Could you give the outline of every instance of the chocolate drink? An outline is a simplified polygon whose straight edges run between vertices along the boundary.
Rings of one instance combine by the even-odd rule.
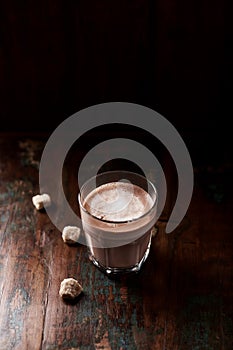
[[[112,182],[100,186],[90,192],[85,199],[83,205],[85,211],[82,215],[83,225],[87,240],[93,259],[104,268],[129,268],[136,265],[142,260],[146,253],[151,240],[151,229],[154,223],[153,201],[151,197],[145,190],[138,186],[127,182]]]

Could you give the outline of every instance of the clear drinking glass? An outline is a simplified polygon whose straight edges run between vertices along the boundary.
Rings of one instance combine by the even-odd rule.
[[[90,179],[82,186],[78,197],[83,228],[89,252],[90,260],[99,268],[108,275],[123,274],[133,272],[138,272],[149,254],[151,239],[151,230],[156,221],[158,195],[155,187],[151,182],[141,175],[126,171],[109,171],[95,176]]]

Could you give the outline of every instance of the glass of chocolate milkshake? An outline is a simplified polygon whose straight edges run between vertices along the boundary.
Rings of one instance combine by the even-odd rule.
[[[151,182],[141,175],[126,171],[109,171],[95,176],[90,179],[81,187],[78,199],[79,203],[83,228],[90,254],[91,261],[104,272],[108,275],[115,275],[138,272],[149,254],[151,239],[151,230],[156,221],[158,195],[155,187]]]

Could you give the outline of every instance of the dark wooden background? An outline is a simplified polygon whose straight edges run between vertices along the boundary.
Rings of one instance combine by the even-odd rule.
[[[185,135],[187,129],[198,130],[202,141],[208,134],[209,142],[215,145],[216,136],[225,142],[225,137],[220,136],[229,130],[228,121],[231,115],[232,65],[233,59],[231,40],[232,29],[230,1],[224,0],[183,1],[157,0],[120,0],[116,1],[100,0],[68,0],[33,1],[1,0],[0,5],[0,80],[1,130],[41,130],[52,131],[59,123],[72,114],[85,107],[98,103],[113,101],[122,101],[138,103],[151,107],[169,119],[179,131]]]
[[[207,167],[208,176],[204,176],[208,181],[203,182],[203,169],[200,167],[195,170],[195,183],[193,197],[185,218],[173,233],[165,234],[166,222],[158,220],[158,234],[153,238],[150,254],[140,274],[131,278],[111,280],[104,275],[89,261],[86,246],[82,245],[70,247],[63,242],[60,231],[55,227],[45,212],[37,212],[31,201],[32,195],[39,192],[38,171],[40,157],[46,139],[30,135],[0,135],[0,350],[179,350],[233,350],[233,240],[232,236],[233,218],[232,213],[233,197],[232,173],[226,171],[226,165],[217,171]],[[64,166],[64,189],[71,207],[77,212],[77,200],[78,188],[74,164],[83,156],[81,148],[77,146],[77,150],[72,149]],[[74,306],[63,302],[59,295],[60,282],[67,277],[78,278],[84,289],[84,294]],[[62,215],[61,207],[53,197],[58,215]],[[171,172],[167,172],[168,178],[172,179]]]

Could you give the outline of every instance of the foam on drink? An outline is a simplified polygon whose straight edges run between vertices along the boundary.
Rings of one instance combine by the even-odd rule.
[[[153,205],[152,197],[144,190],[140,187],[127,182],[112,182],[100,186],[91,192],[86,198],[84,204],[85,209],[91,214],[99,219],[116,222],[128,221],[136,219],[140,217],[149,211]]]

